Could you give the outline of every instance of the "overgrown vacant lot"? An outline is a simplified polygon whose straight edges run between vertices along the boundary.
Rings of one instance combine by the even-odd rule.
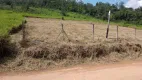
[[[64,16],[65,20],[59,20],[63,17],[62,16],[58,10],[33,8],[31,6],[30,10],[32,11],[23,12],[19,12],[7,10],[0,10],[0,65],[0,71],[7,71],[14,70],[18,71],[33,70],[46,69],[50,67],[63,66],[75,64],[78,64],[90,61],[92,61],[96,63],[103,62],[105,63],[110,62],[115,62],[120,61],[124,59],[128,60],[132,60],[136,59],[141,58],[142,54],[142,35],[141,37],[142,31],[137,29],[136,34],[136,39],[135,36],[135,29],[133,28],[119,27],[118,34],[119,38],[117,42],[116,38],[117,30],[116,25],[112,25],[112,22],[110,28],[109,39],[105,38],[106,34],[107,22],[100,20],[94,18],[90,16],[78,14],[78,13],[69,12],[68,11],[67,16]],[[9,38],[9,34],[13,28],[19,28],[19,25],[21,25],[25,15],[28,18],[25,18],[27,22],[25,25],[25,31],[23,27],[20,32],[11,35],[10,34],[11,38]],[[91,24],[94,24],[94,41],[93,38],[93,25]],[[83,21],[72,21],[74,20],[85,20]],[[31,18],[33,17],[41,17],[39,18]],[[119,23],[117,24],[123,25],[123,23]],[[57,18],[55,19],[48,19],[50,18]],[[25,36],[25,38],[23,41],[23,36]],[[6,37],[5,39],[1,38],[1,37]],[[49,18],[47,19],[42,19],[44,18]],[[137,28],[141,28],[139,27],[137,26]],[[88,22],[91,21],[93,22]],[[63,23],[63,28],[62,26]]]
[[[25,37],[25,41],[21,43],[23,34],[23,31],[19,31],[21,32],[11,35],[11,42],[17,43],[16,44],[18,49],[18,53],[15,58],[6,62],[1,66],[0,71],[7,71],[12,70],[16,71],[35,70],[57,67],[69,66],[69,65],[85,63],[91,62],[96,63],[103,63],[116,62],[124,60],[132,60],[141,59],[142,55],[142,35],[141,37],[142,32],[141,30],[137,30],[137,37],[135,40],[135,29],[131,28],[119,27],[119,39],[117,42],[116,37],[116,30],[117,30],[115,25],[111,25],[110,28],[109,39],[106,39],[105,37],[107,25],[106,24],[94,23],[95,25],[95,38],[93,42],[92,27],[92,22],[84,21],[78,21],[64,20],[64,21],[57,19],[50,19],[30,18],[26,18],[27,22],[25,27],[25,31],[24,35]],[[65,35],[63,31],[62,33],[62,29],[61,22],[64,26],[63,29],[67,35]]]
[[[92,24],[94,24],[95,28],[94,35],[95,39],[94,40],[96,41],[100,40],[101,41],[107,40],[105,38],[106,34],[106,31],[107,25],[105,24],[96,23],[84,21],[72,21],[70,20],[64,21],[56,19],[49,19],[31,18],[27,18],[27,22],[28,22],[26,27],[27,37],[28,40],[33,42],[34,44],[38,43],[43,42],[51,43],[56,41],[63,42],[67,40],[69,37],[70,41],[71,42],[75,42],[88,43],[93,42],[93,26]],[[134,40],[135,38],[135,29],[133,28],[119,27],[118,34],[120,39]],[[117,29],[116,25],[111,25],[110,28],[109,38],[108,40],[116,40],[117,30]],[[137,30],[136,33],[136,39],[138,40],[142,40],[142,35],[141,37],[142,32],[141,30]],[[67,35],[67,36],[63,33],[61,32],[62,28],[61,24],[63,24],[63,27]],[[64,41],[63,39],[64,37]]]

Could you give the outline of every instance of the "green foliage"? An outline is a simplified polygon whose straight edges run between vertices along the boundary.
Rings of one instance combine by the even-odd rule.
[[[79,1],[75,0],[0,0],[0,8],[5,9],[7,8],[9,9],[10,8],[15,10],[17,6],[23,6],[17,11],[23,11],[30,12],[28,11],[32,12],[30,8],[33,7],[53,9],[60,10],[60,14],[63,16],[67,16],[68,11],[69,12],[73,12],[82,14],[90,16],[104,20],[107,20],[108,12],[110,9],[112,13],[111,17],[111,21],[126,21],[128,25],[130,23],[134,24],[138,24],[141,25],[142,23],[142,8],[141,8],[134,10],[130,8],[125,8],[124,4],[123,2],[117,3],[115,6],[114,4],[112,5],[108,3],[104,3],[100,2],[96,3],[95,7],[94,5],[90,3],[84,4],[82,0]],[[7,6],[7,7],[3,7],[6,6]],[[9,8],[8,7],[9,6],[10,6]],[[34,14],[34,11],[33,12]]]
[[[23,16],[28,16],[35,17],[48,18],[56,18],[60,19],[62,16],[60,13],[62,12],[58,10],[48,9],[42,8],[38,8],[30,7],[30,9],[26,12],[19,12],[23,14]]]

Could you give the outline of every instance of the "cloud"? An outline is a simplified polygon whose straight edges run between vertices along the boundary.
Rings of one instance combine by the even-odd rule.
[[[136,9],[137,8],[142,7],[142,0],[128,0],[128,2],[126,2],[125,7],[130,8]]]
[[[141,7],[142,5],[142,0],[139,1],[140,5]]]

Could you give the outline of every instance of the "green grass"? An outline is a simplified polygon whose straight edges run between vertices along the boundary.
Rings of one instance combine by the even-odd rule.
[[[142,29],[142,25],[137,25],[128,23],[125,21],[119,21],[115,22],[111,22],[112,25],[115,25],[125,27],[134,28],[138,29]]]
[[[62,17],[63,16],[59,13],[62,13],[58,10],[56,10],[41,8],[43,9],[39,8],[30,8],[30,10],[28,12],[24,13],[23,12],[24,16],[27,16],[37,17],[44,18],[52,18],[61,19]],[[81,14],[72,12],[68,12],[67,14],[68,15],[63,17],[67,20],[73,20],[84,21],[88,21],[100,23],[107,24],[107,19],[106,21],[94,18],[94,17]],[[112,25],[115,25],[127,27],[136,27],[138,29],[142,29],[142,25],[137,25],[128,23],[124,21],[119,21],[115,22],[111,22]]]
[[[70,20],[76,20],[83,21],[87,21],[100,22],[105,22],[105,21],[98,19],[94,18],[90,16],[85,15],[72,12],[68,12],[67,15],[66,17],[65,15],[65,19]]]
[[[9,31],[14,27],[18,27],[21,23],[23,19],[23,16],[22,15],[12,11],[4,10],[0,10],[0,37],[7,36],[8,36]]]
[[[0,37],[3,36],[8,36],[10,30],[14,27],[18,27],[22,22],[24,18],[24,16],[36,17],[45,18],[52,18],[61,19],[62,17],[60,10],[56,10],[41,8],[35,8],[31,7],[29,10],[29,11],[26,12],[22,11],[20,7],[16,8],[18,9],[10,10],[1,10],[0,8]],[[107,24],[107,21],[102,21],[104,20],[97,19],[93,17],[85,15],[72,12],[68,12],[67,14],[68,15],[63,17],[67,20],[71,20],[88,21],[94,22]],[[127,23],[123,21],[121,22],[111,22],[111,24],[116,25],[127,27],[133,27],[137,26],[138,29],[142,29],[142,25],[127,24]]]
[[[61,15],[59,10],[55,10],[42,8],[32,8],[32,6],[28,12],[22,12],[23,15],[26,16],[38,17],[43,18],[57,18],[58,19],[62,17],[62,15]]]
[[[32,6],[28,12],[20,12],[25,16],[37,17],[44,18],[50,18],[61,19],[62,18],[61,11],[57,10],[48,9],[42,8],[32,8]],[[90,16],[85,15],[77,13],[71,12],[67,12],[67,15],[63,17],[67,20],[77,20],[81,21],[79,20],[91,21],[102,22],[102,20],[97,19]]]

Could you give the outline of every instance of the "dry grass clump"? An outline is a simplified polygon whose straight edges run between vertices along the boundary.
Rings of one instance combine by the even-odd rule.
[[[43,46],[29,47],[28,49],[24,50],[24,52],[25,56],[35,58],[42,58],[55,61],[58,60],[70,59],[68,60],[79,59],[89,58],[91,59],[103,57],[108,55],[113,52],[117,52],[119,54],[131,52],[137,52],[142,53],[142,48],[140,44],[127,43],[123,44],[119,43],[120,44],[110,44],[112,45],[105,44],[101,44],[89,45],[85,44],[79,45],[74,45],[64,44],[53,46],[54,45],[48,46]]]
[[[102,43],[94,44],[60,44],[62,43],[55,45],[56,44],[40,45],[32,46],[28,48],[21,49],[19,53],[15,59],[7,62],[4,64],[2,68],[0,68],[0,71],[18,71],[33,70],[46,69],[50,67],[64,66],[68,65],[84,63],[85,62],[92,61],[96,63],[99,63],[100,61],[105,63],[109,62],[113,62],[120,61],[124,59],[130,59],[130,60],[139,58],[142,54],[142,48],[141,44],[129,43],[105,43],[105,41],[102,45]]]
[[[88,58],[93,56],[98,57],[103,55],[108,54],[108,51],[106,46],[102,45],[91,45],[93,46],[85,45],[72,45],[62,44],[64,45],[48,46],[43,46],[31,47],[25,50],[24,53],[27,57],[38,58],[45,58],[49,60],[55,60],[53,61],[57,60],[72,59],[77,59]]]

